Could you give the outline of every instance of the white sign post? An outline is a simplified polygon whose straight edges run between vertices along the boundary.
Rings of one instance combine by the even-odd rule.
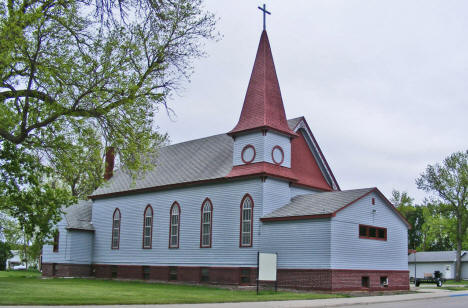
[[[257,295],[259,288],[259,281],[275,281],[275,292],[277,289],[277,253],[262,253],[258,252],[258,256],[257,261],[258,261],[257,268]]]

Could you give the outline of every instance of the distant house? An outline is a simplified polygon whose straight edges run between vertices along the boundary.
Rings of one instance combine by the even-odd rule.
[[[13,256],[6,261],[6,269],[12,269],[16,266],[22,265],[22,264],[19,252],[18,250],[12,250],[11,252]]]
[[[410,272],[410,277],[422,278],[437,271],[441,271],[443,278],[450,279],[455,279],[455,273],[456,251],[432,251],[430,252],[421,252],[413,253],[408,256],[408,265]],[[468,280],[468,251],[462,251],[462,279]]]

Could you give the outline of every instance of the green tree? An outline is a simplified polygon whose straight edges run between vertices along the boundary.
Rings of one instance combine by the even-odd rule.
[[[463,247],[463,243],[466,239],[466,235],[468,227],[468,200],[467,196],[468,178],[468,150],[466,151],[453,153],[449,157],[445,158],[442,164],[428,165],[425,171],[416,181],[418,188],[428,192],[434,193],[437,200],[440,205],[440,213],[446,218],[455,222],[455,233],[457,254],[456,265],[456,280],[460,282],[461,276],[461,252]]]
[[[5,270],[6,261],[14,255],[11,252],[11,248],[9,244],[2,241],[0,241],[0,270]]]
[[[201,8],[201,0],[100,0],[96,1],[74,0],[20,0],[16,1],[0,0],[0,139],[52,155],[59,154],[65,143],[77,140],[83,129],[94,129],[97,139],[115,147],[118,152],[120,160],[130,171],[143,170],[152,166],[146,155],[156,149],[164,137],[156,132],[155,113],[161,108],[166,108],[168,98],[180,85],[181,80],[191,75],[193,59],[204,55],[202,41],[214,38],[215,17]],[[115,8],[120,9],[120,14],[114,14]]]
[[[397,190],[393,190],[392,193],[391,201],[399,211],[407,220],[411,224],[411,228],[408,232],[408,249],[417,249],[422,246],[424,237],[424,233],[422,229],[425,222],[425,218],[423,212],[424,211],[423,207],[414,204],[414,199],[409,196],[407,192],[401,192]]]

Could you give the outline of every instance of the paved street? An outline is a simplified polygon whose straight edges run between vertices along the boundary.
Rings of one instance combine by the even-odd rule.
[[[443,308],[447,307],[454,308],[464,308],[468,307],[468,296],[459,296],[455,297],[433,298],[432,299],[407,301],[386,303],[354,305],[350,306],[349,305],[343,306],[338,306],[336,307],[369,308],[392,308],[396,307],[401,308],[426,308],[430,307],[437,308]]]

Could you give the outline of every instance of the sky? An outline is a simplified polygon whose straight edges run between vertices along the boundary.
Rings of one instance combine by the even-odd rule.
[[[267,29],[280,85],[287,118],[305,116],[342,190],[377,186],[389,199],[393,189],[406,191],[420,203],[428,194],[417,189],[415,180],[429,164],[440,162],[451,153],[468,149],[468,1],[442,0],[385,1],[329,0],[289,1],[271,0],[264,3],[271,14],[267,16]],[[227,132],[235,126],[239,118],[262,29],[262,12],[256,8],[264,2],[249,0],[212,0],[204,2],[205,7],[219,18],[217,29],[222,36],[220,41],[206,43],[207,57],[194,61],[195,71],[190,80],[168,103],[177,116],[169,118],[164,111],[157,114],[156,122],[161,132],[168,132],[172,144]]]

